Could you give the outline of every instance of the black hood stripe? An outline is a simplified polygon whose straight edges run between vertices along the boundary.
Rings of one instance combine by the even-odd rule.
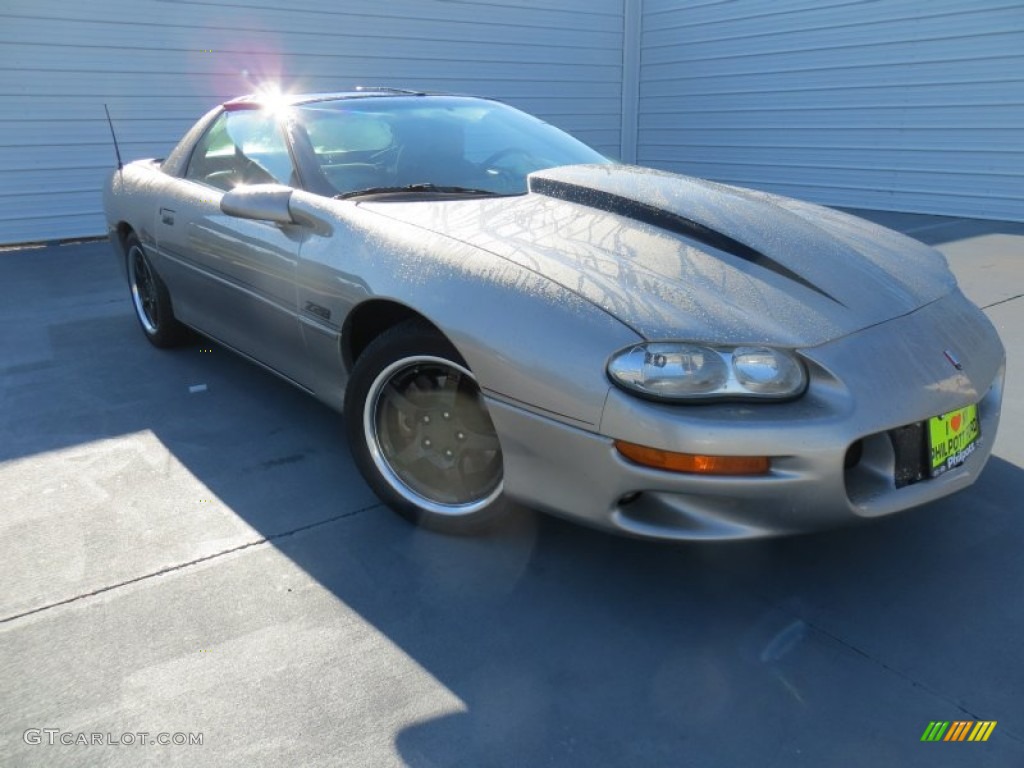
[[[840,301],[775,260],[743,243],[694,221],[674,213],[624,197],[599,190],[545,178],[534,177],[529,180],[530,191],[557,199],[582,205],[625,217],[696,240],[706,245],[731,254],[777,274],[812,290],[838,304],[843,305]]]

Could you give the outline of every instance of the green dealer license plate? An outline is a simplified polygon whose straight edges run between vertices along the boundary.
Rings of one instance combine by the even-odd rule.
[[[931,462],[930,471],[931,477],[937,477],[945,472],[963,464],[976,449],[980,433],[980,426],[975,404],[928,419],[928,430]]]

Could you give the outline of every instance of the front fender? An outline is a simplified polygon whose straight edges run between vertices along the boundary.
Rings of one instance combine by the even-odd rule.
[[[302,195],[302,202],[334,210],[337,223],[332,238],[312,237],[301,246],[300,295],[326,309],[339,325],[354,307],[369,299],[386,298],[412,308],[437,326],[463,355],[487,395],[596,432],[610,385],[604,370],[609,355],[641,338],[617,319],[571,291],[526,268],[471,245],[375,214],[352,203]]]

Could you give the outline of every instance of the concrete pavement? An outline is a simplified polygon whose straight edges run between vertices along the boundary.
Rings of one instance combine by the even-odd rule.
[[[922,509],[855,529],[777,541],[723,545],[660,545],[615,538],[526,512],[489,538],[451,539],[416,531],[380,506],[351,465],[339,416],[275,378],[203,341],[172,352],[157,351],[143,341],[106,242],[0,253],[0,766],[112,765],[379,766],[999,766],[1024,765],[1024,614],[1021,610],[1024,472],[1024,225],[869,212],[870,216],[941,248],[967,291],[999,328],[1009,355],[1003,422],[990,466],[972,490]],[[930,720],[998,720],[985,744],[923,744],[918,740]],[[142,734],[201,734],[202,744],[142,745]],[[71,737],[133,742],[64,745],[53,728]]]

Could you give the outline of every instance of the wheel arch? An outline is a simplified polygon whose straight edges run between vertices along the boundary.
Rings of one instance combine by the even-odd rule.
[[[342,327],[341,340],[341,353],[343,363],[347,371],[351,372],[358,358],[371,342],[390,329],[409,320],[418,320],[429,326],[440,335],[454,345],[451,339],[433,322],[429,318],[405,304],[392,299],[380,298],[371,298],[359,304],[348,314]]]
[[[123,248],[128,236],[135,233],[134,229],[127,221],[120,221],[116,227],[116,231],[119,244]]]
[[[114,236],[111,241],[115,251],[121,262],[122,270],[126,273],[125,259],[127,254],[126,242],[129,236],[133,234],[137,234],[132,226],[127,222],[122,220],[114,227],[113,232]]]

